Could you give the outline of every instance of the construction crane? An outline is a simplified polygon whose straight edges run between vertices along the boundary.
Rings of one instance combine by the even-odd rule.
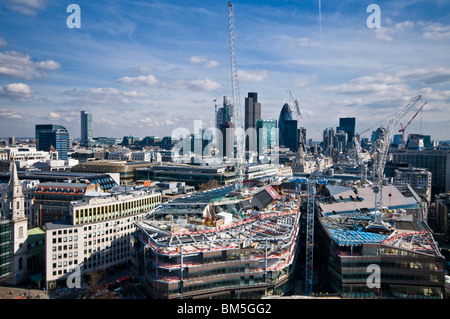
[[[402,123],[401,125],[400,123],[401,129],[398,131],[402,133],[402,149],[406,148],[405,147],[405,131],[406,129],[411,123],[414,119],[419,113],[427,103],[428,102],[425,102],[414,115],[408,123],[403,127]]]
[[[244,130],[241,115],[241,107],[239,93],[239,85],[237,68],[236,57],[235,31],[234,18],[234,7],[230,0],[228,3],[228,16],[229,32],[230,54],[232,89],[232,99],[234,123],[234,132],[236,143],[236,154],[235,185],[235,191],[241,191],[243,188],[243,181],[245,160],[244,157],[244,145],[245,141],[244,134]]]
[[[315,208],[316,186],[317,181],[316,179],[316,175],[320,168],[321,159],[319,159],[316,164],[316,167],[314,171],[309,177],[307,181],[308,193],[307,201],[306,222],[306,252],[305,275],[305,287],[304,292],[307,296],[313,292],[313,261],[314,239],[314,224]]]
[[[387,130],[383,138],[379,140],[374,152],[374,172],[375,178],[373,189],[375,196],[375,220],[367,226],[366,229],[378,231],[379,230],[389,232],[391,227],[382,221],[382,211],[383,205],[382,200],[383,174],[390,145],[393,135],[393,129],[414,106],[422,99],[422,95],[418,95],[399,112],[396,117],[390,120]]]
[[[303,140],[303,134],[301,130],[300,131],[298,145],[299,143],[297,152],[296,161],[297,165],[303,165],[304,159],[306,152],[306,146]],[[300,109],[298,100],[297,98],[292,91],[293,90],[289,90],[290,95],[293,103],[291,103],[295,106],[295,110],[297,115],[297,122],[299,129],[300,127],[300,121],[302,117]]]

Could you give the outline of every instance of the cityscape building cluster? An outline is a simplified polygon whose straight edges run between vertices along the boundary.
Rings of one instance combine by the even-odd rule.
[[[80,140],[74,139],[63,126],[56,124],[37,124],[34,142],[10,136],[0,149],[0,229],[0,282],[9,285],[32,284],[52,292],[67,286],[70,278],[76,273],[86,282],[93,273],[126,265],[129,272],[144,288],[150,298],[247,298],[304,293],[307,281],[301,276],[309,265],[313,270],[312,291],[333,293],[343,298],[445,298],[448,268],[450,172],[450,149],[432,142],[430,137],[411,133],[403,148],[397,137],[392,139],[384,173],[383,208],[382,217],[387,227],[384,231],[373,231],[367,228],[377,214],[374,197],[376,156],[374,144],[385,137],[386,130],[382,127],[374,131],[370,140],[357,134],[355,117],[341,118],[337,127],[324,129],[322,142],[313,142],[298,121],[288,102],[282,105],[278,119],[263,119],[262,103],[255,91],[245,98],[244,122],[246,131],[245,148],[244,190],[235,192],[236,173],[233,107],[229,98],[224,95],[222,107],[215,106],[217,136],[203,131],[180,138],[148,136],[142,139],[135,137],[94,137],[93,113],[81,111]],[[306,223],[312,206],[315,223],[314,262],[309,264],[305,255],[308,245]],[[381,268],[380,285],[375,289],[367,284],[367,269],[375,263]],[[315,203],[310,207],[310,182],[315,181]]]

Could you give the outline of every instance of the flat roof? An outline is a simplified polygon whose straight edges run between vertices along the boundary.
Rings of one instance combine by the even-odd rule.
[[[321,209],[324,216],[332,216],[337,214],[354,213],[367,209],[370,211],[375,211],[375,195],[371,187],[357,189],[358,195],[352,189],[344,190],[340,190],[337,188],[333,188],[333,192],[331,196],[333,197],[335,202],[331,203],[325,202],[318,202],[318,204]],[[389,185],[383,187],[383,195],[382,199],[383,205],[391,209],[414,209],[419,207],[414,197],[406,197],[400,192],[396,186]],[[356,200],[358,196],[360,200]]]

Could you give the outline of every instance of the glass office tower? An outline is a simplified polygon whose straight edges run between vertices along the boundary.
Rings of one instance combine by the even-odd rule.
[[[81,111],[81,139],[80,141],[82,146],[84,146],[88,147],[89,143],[92,139],[92,114],[86,111]]]
[[[64,127],[60,125],[50,124],[37,124],[35,128],[36,145],[37,151],[48,151],[52,146],[57,150],[59,159],[68,159],[68,152],[70,145],[70,136],[68,130]]]

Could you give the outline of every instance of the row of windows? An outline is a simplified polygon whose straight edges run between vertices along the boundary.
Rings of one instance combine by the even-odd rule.
[[[53,238],[52,241],[53,244],[65,242],[69,242],[76,241],[78,240],[78,236],[69,236],[65,237]]]
[[[98,207],[81,209],[76,209],[74,212],[75,220],[75,224],[99,221],[118,217],[138,212],[155,207],[155,205],[161,203],[161,196],[159,195],[127,202]]]
[[[75,251],[75,252],[72,253],[72,252],[61,254],[55,255],[57,254],[52,255],[52,260],[61,259],[71,258],[74,257],[78,257],[78,252]]]
[[[68,234],[77,233],[78,231],[78,229],[64,229],[66,230],[62,230],[54,231],[53,230],[52,235],[55,236],[58,234],[59,235],[63,235],[61,234],[65,235]]]
[[[71,245],[73,244],[66,245],[54,246],[53,245],[52,250],[53,252],[60,251],[65,251],[74,249],[78,249],[78,244],[74,243],[76,244]]]

